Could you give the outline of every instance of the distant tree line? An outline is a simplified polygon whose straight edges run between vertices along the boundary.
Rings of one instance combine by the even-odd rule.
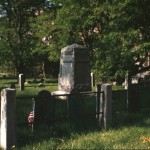
[[[116,80],[121,83],[126,73],[130,73],[131,75],[135,75],[138,73],[149,70],[150,66],[145,66],[143,65],[147,59],[148,53],[150,50],[150,24],[149,20],[150,16],[150,0],[81,0],[46,0],[48,1],[42,0],[31,1],[25,0],[0,0],[0,5],[6,12],[6,16],[0,17],[0,67],[10,65],[16,70],[16,73],[29,73],[33,75],[37,73],[42,73],[43,76],[50,75],[58,75],[60,52],[61,48],[69,44],[77,43],[85,46],[90,49],[90,53],[91,67],[97,78],[97,80]]]

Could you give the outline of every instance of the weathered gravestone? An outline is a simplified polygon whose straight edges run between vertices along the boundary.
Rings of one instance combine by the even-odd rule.
[[[43,90],[39,92],[36,97],[34,103],[34,122],[35,124],[48,123],[52,122],[54,119],[54,99],[52,97],[50,92],[46,90]]]
[[[62,47],[61,54],[60,63],[60,67],[58,81],[58,90],[60,91],[64,91],[69,92],[74,88],[79,90],[79,92],[90,91],[91,91],[91,77],[90,73],[91,73],[90,67],[89,50],[89,49],[80,45],[76,44],[71,44],[73,45],[69,45],[63,48]]]

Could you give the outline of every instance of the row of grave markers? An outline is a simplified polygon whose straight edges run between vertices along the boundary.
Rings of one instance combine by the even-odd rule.
[[[0,134],[0,147],[3,149],[10,149],[16,146],[17,145],[16,132],[16,90],[11,88],[6,88],[1,91],[1,115]],[[104,93],[104,95],[102,97],[100,93],[98,97],[97,95],[97,101],[99,101],[99,106],[97,106],[97,115],[96,115],[99,120],[100,124],[103,123],[103,127],[106,129],[108,129],[110,127],[112,118],[112,96],[112,89],[110,84],[103,84],[97,86],[97,92],[99,92],[103,91]],[[39,110],[37,105],[36,107],[36,103],[37,101],[38,104],[38,99],[35,103],[35,108],[36,113],[34,114],[39,113]],[[47,96],[47,92],[45,91],[46,92],[43,96],[43,94],[42,92],[36,96],[42,96],[42,101],[44,100],[44,95],[46,94]],[[48,105],[46,106],[50,106],[50,107],[52,106]],[[45,105],[43,108],[45,109]],[[52,93],[48,94],[51,95],[51,94]],[[50,114],[51,116],[51,111]],[[45,116],[48,117],[50,116]]]
[[[23,91],[24,90],[24,86],[25,78],[24,74],[19,74],[18,83],[19,83],[19,87],[20,91]],[[91,86],[94,87],[95,85],[95,77],[93,72],[91,72]],[[13,85],[10,86],[13,87]]]

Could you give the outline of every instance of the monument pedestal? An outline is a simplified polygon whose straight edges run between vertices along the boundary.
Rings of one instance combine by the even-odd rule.
[[[71,94],[68,92],[67,91],[55,91],[51,93],[51,95],[57,95],[59,97],[59,99],[61,99],[61,100],[67,100],[67,96],[65,96],[65,94]],[[61,95],[59,96],[59,95]],[[64,96],[63,95],[64,95]]]

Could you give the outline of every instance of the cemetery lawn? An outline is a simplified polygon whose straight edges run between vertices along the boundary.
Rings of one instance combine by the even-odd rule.
[[[31,128],[27,127],[19,127],[18,140],[18,149],[25,150],[29,150],[33,149],[37,150],[58,149],[148,149],[150,146],[150,117],[148,116],[148,112],[150,115],[150,111],[146,111],[147,115],[143,112],[139,114],[134,115],[122,114],[119,113],[114,115],[115,119],[113,122],[112,128],[107,131],[98,127],[95,123],[89,122],[84,123],[81,121],[77,123],[69,122],[65,120],[62,122],[58,122],[48,127],[44,126],[43,128],[42,126],[35,130],[36,131],[31,132]]]
[[[150,110],[145,108],[140,111],[142,112],[135,114],[129,114],[125,112],[113,112],[113,119],[112,126],[110,129],[106,130],[99,126],[98,122],[92,118],[89,118],[72,121],[68,119],[63,119],[59,120],[54,123],[47,125],[42,125],[39,127],[34,127],[33,133],[31,126],[28,125],[27,121],[27,117],[32,107],[32,98],[41,90],[45,89],[51,92],[57,90],[57,80],[49,79],[45,82],[45,86],[41,87],[38,87],[39,81],[36,83],[25,84],[25,91],[20,91],[17,85],[17,81],[14,79],[9,80],[0,79],[0,87],[8,87],[10,83],[14,82],[16,84],[17,104],[17,147],[14,149],[23,150],[30,150],[32,149],[37,150],[60,149],[146,149],[150,148]],[[31,78],[27,80],[32,80]]]

